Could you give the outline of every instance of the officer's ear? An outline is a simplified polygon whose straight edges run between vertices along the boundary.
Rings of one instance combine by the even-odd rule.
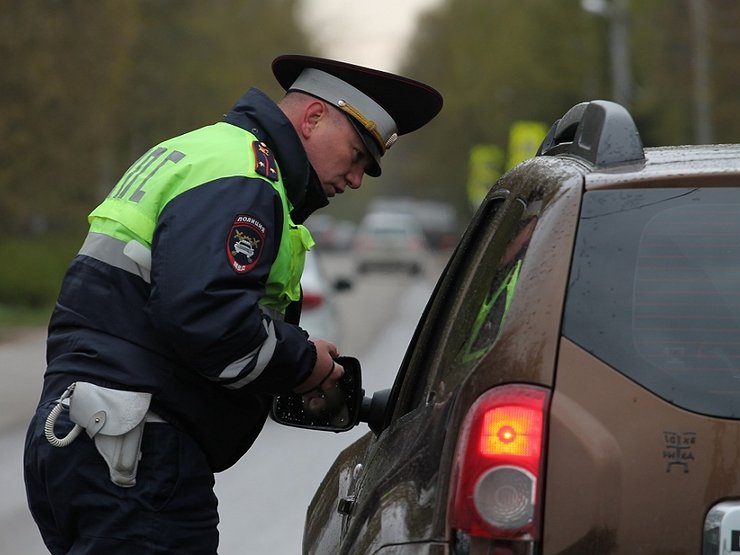
[[[328,106],[322,101],[316,99],[307,103],[304,108],[300,126],[300,131],[304,139],[308,139],[319,124],[322,119],[328,117]]]

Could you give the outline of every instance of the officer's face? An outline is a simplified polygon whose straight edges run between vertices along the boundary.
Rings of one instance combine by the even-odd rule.
[[[306,145],[306,151],[328,197],[343,193],[346,187],[356,189],[360,187],[364,173],[370,161],[369,155],[357,132],[344,114],[333,106],[325,104],[326,110],[318,121],[310,141]]]

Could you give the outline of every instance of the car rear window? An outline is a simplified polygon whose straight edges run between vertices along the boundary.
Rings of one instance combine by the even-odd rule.
[[[673,404],[692,411],[714,416],[740,418],[740,188],[706,188],[702,189],[643,189],[595,191],[585,193],[573,258],[566,304],[563,333],[567,337],[626,376]]]

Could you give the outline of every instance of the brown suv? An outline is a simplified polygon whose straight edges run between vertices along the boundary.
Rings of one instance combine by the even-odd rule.
[[[629,112],[614,102],[594,101],[575,106],[555,123],[536,156],[508,172],[490,190],[450,260],[421,319],[393,387],[361,402],[350,391],[360,383],[359,371],[351,372],[346,392],[354,404],[342,419],[347,426],[369,420],[371,431],[344,451],[327,474],[308,510],[303,552],[319,554],[672,554],[740,554],[740,145],[644,148]],[[342,428],[294,417],[292,423],[328,429]]]

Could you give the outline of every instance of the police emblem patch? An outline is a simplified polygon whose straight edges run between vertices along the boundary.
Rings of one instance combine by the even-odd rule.
[[[260,141],[254,141],[252,145],[255,157],[255,172],[273,181],[278,181],[278,176],[277,165],[274,156],[265,143]]]
[[[238,273],[245,273],[251,270],[258,262],[263,249],[266,232],[265,226],[258,220],[250,215],[242,214],[236,216],[227,240],[226,249],[228,261],[233,270]]]

